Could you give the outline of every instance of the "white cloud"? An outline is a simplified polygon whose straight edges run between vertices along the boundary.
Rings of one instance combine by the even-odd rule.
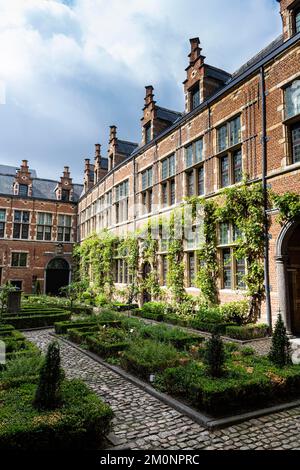
[[[190,37],[200,36],[204,54],[208,63],[232,71],[276,36],[280,31],[278,3],[274,0],[178,0],[29,0],[0,0],[0,78],[6,85],[6,106],[0,106],[0,125],[5,135],[0,144],[0,163],[18,164],[23,152],[40,171],[53,176],[60,171],[57,167],[69,163],[78,179],[82,156],[88,154],[98,136],[106,144],[108,125],[115,121],[120,125],[120,133],[125,138],[134,140],[139,139],[139,119],[144,96],[143,86],[152,83],[156,88],[156,97],[162,105],[177,109],[183,109],[183,97],[181,83],[184,79]]]

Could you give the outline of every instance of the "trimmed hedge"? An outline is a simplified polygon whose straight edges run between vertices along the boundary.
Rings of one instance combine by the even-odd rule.
[[[191,320],[190,325],[191,327],[200,331],[211,333],[214,333],[225,334],[226,330],[230,325],[227,323],[218,323],[202,322],[195,318],[195,319]]]
[[[142,341],[144,342],[131,344],[129,349],[123,353],[121,360],[121,364],[124,369],[143,379],[149,380],[149,376],[154,373],[160,372],[170,367],[173,367],[179,364],[180,356],[177,350],[171,345],[161,343],[150,340]]]
[[[171,344],[178,349],[183,349],[189,346],[194,344],[198,344],[205,339],[197,335],[190,334],[185,331],[178,328],[169,327],[165,325],[157,325],[155,326],[149,325],[142,328],[141,331],[142,335],[148,338],[158,341]]]
[[[267,337],[269,334],[269,329],[268,325],[262,324],[251,324],[243,326],[226,326],[225,333],[228,337],[239,340],[249,340]]]
[[[75,328],[76,329],[86,327],[86,328],[98,326],[105,325],[113,327],[120,327],[121,325],[121,321],[111,320],[106,321],[102,320],[100,321],[96,320],[98,321],[67,321],[55,323],[55,330],[56,334],[66,334],[67,330]]]
[[[94,449],[99,447],[105,435],[110,431],[113,413],[110,407],[102,402],[85,384],[78,380],[64,381],[62,387],[63,406],[53,411],[42,412],[35,409],[32,404],[35,392],[36,385],[27,383],[17,388],[11,388],[7,390],[0,390],[0,400],[2,405],[0,409],[0,450],[29,450],[33,451],[51,450],[55,451],[60,450]]]
[[[115,303],[111,305],[112,309],[118,312],[129,311],[129,310],[133,310],[138,308],[138,305],[136,304],[117,303],[116,303]]]
[[[203,365],[194,361],[186,365],[167,369],[157,378],[157,386],[162,390],[176,397],[186,400],[197,409],[207,411],[215,415],[225,415],[235,410],[244,410],[272,404],[299,396],[300,382],[300,366],[293,366],[283,369],[276,369],[264,358],[253,358],[245,357],[239,360],[240,364],[227,363],[228,370],[223,377],[218,379],[210,377]]]
[[[6,321],[13,325],[17,329],[26,329],[53,326],[56,322],[69,320],[72,314],[66,311],[65,313],[55,314],[42,315],[26,316],[6,317]]]
[[[129,343],[125,341],[115,342],[117,343],[108,343],[102,342],[95,337],[91,336],[86,333],[85,340],[89,350],[94,353],[104,358],[118,356],[120,352],[125,350],[129,347]]]

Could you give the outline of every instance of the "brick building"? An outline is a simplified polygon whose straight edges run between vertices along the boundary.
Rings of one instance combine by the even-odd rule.
[[[185,112],[177,112],[160,107],[155,101],[153,87],[147,85],[141,125],[141,140],[139,144],[118,139],[116,126],[110,127],[108,165],[103,165],[99,145],[96,146],[95,162],[86,161],[84,194],[79,201],[79,238],[83,240],[93,232],[107,228],[118,235],[142,228],[149,219],[168,214],[183,202],[185,196],[200,195],[210,198],[218,195],[223,188],[240,183],[244,173],[250,182],[264,182],[280,194],[288,190],[300,192],[300,0],[280,0],[280,8],[283,24],[283,33],[232,75],[208,64],[202,52],[198,38],[191,39],[189,57],[184,84]],[[295,333],[300,333],[300,228],[295,221],[283,229],[278,224],[275,211],[270,215],[271,223],[268,252],[269,258],[266,263],[266,280],[270,285],[270,301],[264,308],[265,314],[275,318],[280,307],[289,330]],[[221,302],[237,300],[243,297],[243,274],[247,268],[245,261],[233,259],[234,228],[229,226],[220,227],[218,251],[221,271],[219,282]],[[184,256],[186,269],[186,290],[192,294],[199,293],[193,283],[198,264],[196,247],[186,244]],[[129,282],[124,260],[116,260],[116,284],[122,286]],[[165,285],[167,266],[166,253],[162,245],[160,256],[160,285]]]
[[[27,160],[23,160],[20,169],[0,164],[0,284],[10,282],[27,293],[38,291],[55,294],[59,292],[59,288],[69,283],[72,269],[72,247],[77,235],[77,203],[83,189],[82,185],[73,184],[68,167],[64,168],[63,174],[59,181],[49,180],[38,178],[35,170],[29,169]]]

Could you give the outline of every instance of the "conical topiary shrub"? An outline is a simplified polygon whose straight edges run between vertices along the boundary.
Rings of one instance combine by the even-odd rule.
[[[270,361],[275,365],[279,367],[284,367],[284,366],[292,364],[291,355],[291,349],[289,339],[287,335],[286,328],[282,319],[281,313],[279,314],[278,319],[276,323],[274,332],[272,338],[272,344],[269,356]]]
[[[61,382],[64,376],[63,371],[60,366],[60,353],[59,344],[56,342],[52,342],[48,347],[46,357],[43,365],[40,371],[39,381],[36,392],[34,402],[34,406],[39,409],[49,410],[54,409],[61,404],[61,397],[60,390]]]
[[[224,367],[225,357],[224,346],[219,334],[213,333],[212,337],[208,340],[204,356],[204,360],[207,366],[208,373],[213,377],[217,378],[222,376],[224,372]]]

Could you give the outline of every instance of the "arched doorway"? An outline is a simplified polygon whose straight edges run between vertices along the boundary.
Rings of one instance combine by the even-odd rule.
[[[61,258],[53,258],[48,264],[46,271],[46,288],[45,290],[46,294],[56,295],[60,295],[60,289],[68,285],[70,277],[70,268],[68,263],[65,259]]]
[[[283,228],[278,239],[277,248],[277,255],[276,259],[277,263],[278,287],[279,300],[280,304],[280,309],[286,325],[289,334],[300,336],[300,221],[292,221]]]

